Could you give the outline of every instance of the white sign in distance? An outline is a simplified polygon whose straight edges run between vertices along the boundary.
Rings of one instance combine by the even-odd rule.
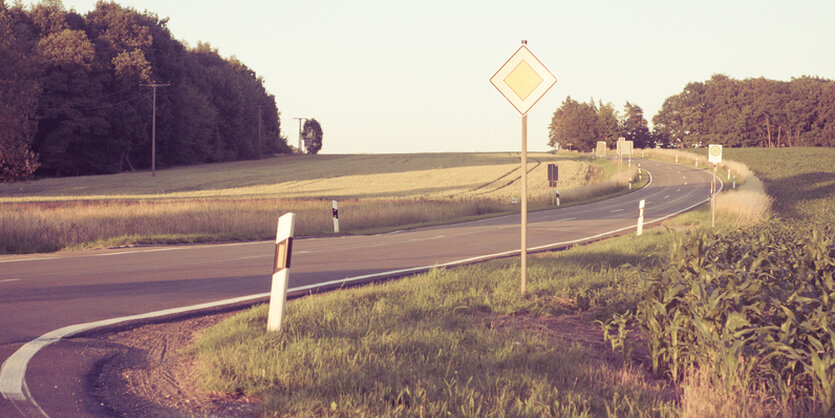
[[[720,164],[722,161],[722,145],[710,144],[708,150],[708,159],[709,163],[716,164]]]
[[[531,52],[524,43],[491,78],[490,81],[521,115],[525,116],[535,103],[556,83],[557,79]]]

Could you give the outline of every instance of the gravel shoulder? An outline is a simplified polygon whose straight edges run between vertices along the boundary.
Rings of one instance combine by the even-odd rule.
[[[102,333],[95,338],[111,347],[110,355],[99,362],[88,378],[91,394],[100,404],[117,416],[144,417],[240,417],[257,416],[258,406],[255,400],[233,395],[209,393],[201,389],[197,383],[197,364],[183,353],[200,334],[204,330],[218,323],[236,312],[226,312],[159,323],[152,323],[121,331]]]

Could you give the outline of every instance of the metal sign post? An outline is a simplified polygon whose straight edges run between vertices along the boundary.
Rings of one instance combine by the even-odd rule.
[[[292,242],[294,233],[295,217],[295,213],[287,213],[279,218],[276,237],[275,255],[270,298],[268,313],[267,328],[268,331],[281,331],[284,319],[286,299],[289,282],[289,273],[292,250]]]
[[[522,122],[521,177],[522,184],[521,227],[521,293],[524,298],[526,294],[527,278],[526,274],[527,266],[526,258],[527,250],[527,113],[536,102],[556,83],[557,79],[531,52],[527,47],[527,41],[523,41],[520,47],[491,78],[490,81],[521,115]]]
[[[714,171],[711,183],[711,200],[710,198],[711,203],[712,223],[712,227],[715,227],[715,205],[716,183],[716,176],[717,166],[718,165],[714,164]]]
[[[711,194],[710,199],[711,203],[712,223],[712,227],[715,227],[715,207],[716,179],[716,175],[718,164],[722,163],[722,145],[710,144],[708,148],[708,162],[714,165],[713,175],[711,183]]]
[[[555,205],[559,206],[560,201],[559,200],[559,192],[557,187],[558,175],[558,164],[549,163],[547,167],[548,167],[548,175],[549,187],[554,188],[554,199],[553,201]]]

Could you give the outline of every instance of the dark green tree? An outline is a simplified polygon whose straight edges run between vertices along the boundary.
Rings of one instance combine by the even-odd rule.
[[[40,91],[37,47],[35,35],[31,30],[31,26],[20,23],[25,17],[23,12],[19,7],[7,8],[4,1],[0,0],[0,182],[7,182],[28,177],[38,168],[37,156],[31,149],[36,130],[36,110]]]
[[[627,140],[633,141],[634,148],[646,148],[651,146],[651,139],[647,121],[644,117],[642,107],[626,102],[624,109],[624,113],[623,118],[620,122],[622,136]]]
[[[263,79],[236,58],[223,58],[206,43],[191,49],[174,39],[167,27],[167,21],[150,12],[139,12],[111,1],[98,1],[95,9],[83,16],[64,9],[61,0],[43,0],[32,6],[7,8],[5,0],[0,0],[4,20],[0,40],[0,73],[9,75],[0,94],[4,101],[0,122],[17,128],[2,130],[3,163],[5,172],[26,172],[14,178],[30,174],[40,159],[39,175],[73,175],[116,172],[150,167],[152,89],[140,86],[151,82],[171,84],[157,90],[156,111],[157,167],[259,158],[263,155],[290,151],[280,129],[280,115],[274,97],[265,90]],[[13,159],[18,168],[10,169]]]
[[[600,140],[606,141],[608,147],[614,147],[618,139],[621,135],[621,130],[618,119],[618,113],[610,102],[603,105],[603,101],[599,101],[596,109],[598,124],[597,130],[600,136]]]
[[[601,124],[593,100],[589,103],[580,103],[567,97],[561,106],[555,111],[549,126],[549,145],[553,147],[557,145],[566,149],[572,149],[587,152],[593,150],[597,141],[602,139],[600,132]]]
[[[301,134],[307,153],[316,155],[319,152],[322,146],[322,142],[323,134],[322,129],[319,123],[316,119],[308,119],[304,122]]]

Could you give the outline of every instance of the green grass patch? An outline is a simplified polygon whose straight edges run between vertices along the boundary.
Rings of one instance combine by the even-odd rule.
[[[724,148],[723,158],[741,162],[747,165],[764,184],[767,192],[773,199],[773,209],[776,214],[785,219],[792,219],[826,224],[835,222],[835,148],[803,147],[791,147],[787,148]],[[706,158],[707,149],[700,149],[690,151]]]
[[[619,356],[606,355],[599,328],[589,321],[635,304],[630,293],[622,291],[627,277],[623,264],[656,265],[660,258],[646,255],[664,251],[667,232],[653,231],[640,239],[630,236],[564,252],[532,256],[529,266],[529,298],[519,297],[519,270],[516,260],[501,260],[450,270],[439,270],[395,281],[302,298],[288,303],[285,327],[282,333],[266,333],[266,306],[260,306],[230,319],[206,333],[191,351],[199,358],[204,386],[213,391],[245,394],[261,400],[265,415],[401,416],[532,416],[671,415],[674,408],[671,391],[639,370],[619,362]],[[567,313],[580,315],[586,320],[576,320]]]

